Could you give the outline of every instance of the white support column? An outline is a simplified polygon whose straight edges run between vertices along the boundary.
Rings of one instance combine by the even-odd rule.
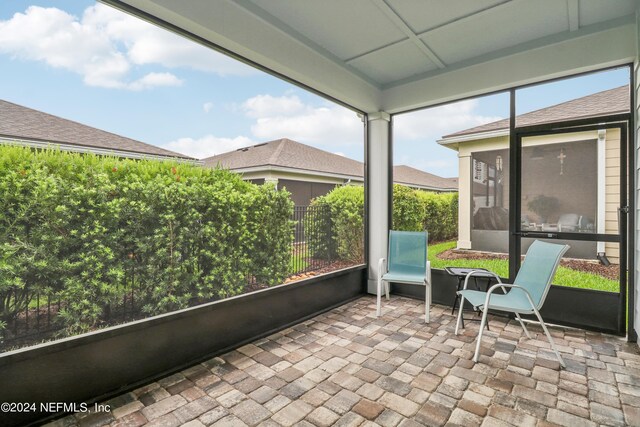
[[[390,201],[388,196],[389,192],[389,152],[390,144],[389,135],[390,117],[388,113],[380,112],[368,115],[369,120],[368,127],[368,184],[369,216],[368,227],[369,245],[368,292],[375,295],[379,259],[387,256],[388,234],[388,209]]]
[[[471,249],[471,237],[472,211],[471,200],[473,196],[472,167],[472,158],[469,153],[464,155],[459,155],[459,195],[465,195],[465,197],[460,197],[458,203],[459,203],[458,216],[458,236],[457,247],[461,249]]]

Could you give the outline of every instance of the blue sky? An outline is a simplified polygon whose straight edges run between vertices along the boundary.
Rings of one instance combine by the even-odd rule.
[[[277,138],[286,137],[359,160],[363,158],[362,125],[355,113],[271,76],[93,1],[71,0],[43,1],[12,0],[0,2],[0,98],[109,131],[200,158]],[[414,166],[442,176],[455,176],[457,172],[456,152],[438,146],[435,141],[443,135],[508,116],[508,95],[501,94],[397,116],[394,131],[394,163]],[[518,113],[525,112],[628,83],[627,72],[623,70],[525,90],[518,96]]]

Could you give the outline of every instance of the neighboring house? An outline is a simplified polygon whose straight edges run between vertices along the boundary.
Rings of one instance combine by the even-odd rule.
[[[46,113],[9,102],[0,99],[0,143],[11,143],[38,148],[55,147],[65,151],[83,152],[132,158],[163,159],[170,158],[198,162],[191,157],[155,146],[98,129]]]
[[[620,135],[618,130],[601,129],[564,134],[523,138],[522,149],[522,228],[536,231],[617,233],[618,227],[617,211],[620,192]],[[458,248],[508,253],[509,163],[509,121],[505,119],[443,136],[439,143],[458,152],[459,162],[459,198],[460,202]],[[629,111],[629,86],[622,86],[517,116],[516,121],[518,127],[569,120],[610,115]],[[604,252],[611,262],[618,262],[618,244],[571,241],[569,256],[591,259]]]
[[[338,185],[351,184],[363,185],[364,166],[361,162],[309,146],[289,139],[284,138],[239,149],[204,159],[205,166],[226,168],[242,174],[244,179],[255,183],[274,182],[280,188],[286,188],[292,195],[292,199],[296,205],[308,205],[311,199],[326,194]],[[395,182],[415,188],[433,191],[457,191],[457,183],[450,179],[440,177],[406,166],[398,166],[393,169]]]
[[[445,192],[453,192],[458,191],[458,178],[445,178],[405,165],[399,165],[393,167],[393,178],[395,183],[407,186],[415,189],[419,189],[428,191]]]

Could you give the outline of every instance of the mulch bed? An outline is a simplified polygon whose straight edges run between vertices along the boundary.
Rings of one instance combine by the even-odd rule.
[[[573,259],[561,259],[561,265],[576,271],[592,273],[610,280],[619,280],[619,266],[614,264],[607,266],[603,265],[597,261],[593,261]],[[467,250],[451,249],[441,253],[436,256],[440,259],[450,260],[467,259],[475,260],[492,259],[508,260],[508,255],[499,253],[484,252]]]

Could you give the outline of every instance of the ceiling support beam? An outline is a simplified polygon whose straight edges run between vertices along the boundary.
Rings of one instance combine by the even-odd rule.
[[[374,0],[374,3],[382,13],[384,13],[391,22],[407,36],[411,42],[433,62],[438,68],[442,69],[446,67],[446,65],[424,41],[420,39],[398,14],[383,0]]]
[[[567,0],[568,23],[570,31],[575,31],[579,29],[579,0]]]
[[[382,109],[390,113],[397,113],[482,95],[528,84],[617,65],[629,64],[636,56],[636,45],[635,40],[636,28],[633,22],[629,24],[534,48],[525,50],[437,75],[422,78],[383,90],[382,96],[383,104]]]

